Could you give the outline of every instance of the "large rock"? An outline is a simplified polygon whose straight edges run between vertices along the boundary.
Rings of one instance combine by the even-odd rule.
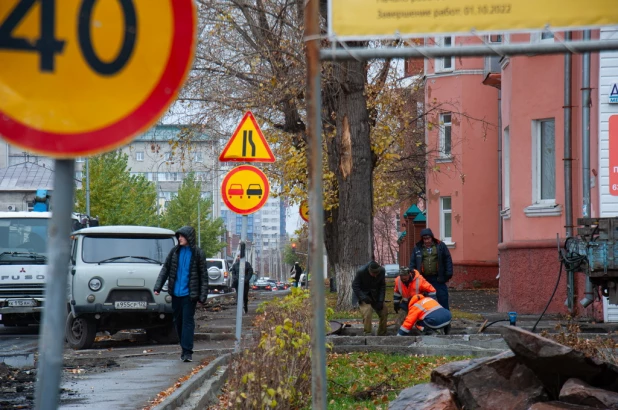
[[[444,388],[432,383],[416,385],[403,390],[394,401],[389,404],[389,410],[459,410],[451,393],[448,389]]]
[[[613,391],[618,391],[618,367],[594,358],[586,357],[583,353],[515,326],[506,326],[501,328],[501,332],[508,346],[525,365],[532,369],[545,386],[552,399],[558,398],[561,387],[569,378],[578,378],[591,385]]]
[[[555,401],[551,401],[549,402],[542,402],[536,403],[529,407],[528,410],[595,410],[595,407],[583,406],[563,402]]]
[[[494,359],[494,357],[489,357],[485,358],[481,358],[465,360],[454,362],[450,362],[443,365],[432,370],[431,375],[431,382],[441,386],[445,387],[454,392],[456,389],[455,382],[453,378],[454,374],[468,367],[489,361]],[[513,356],[512,352],[506,352],[507,355]]]
[[[606,390],[593,387],[578,379],[573,378],[568,380],[563,386],[560,392],[560,401],[581,405],[584,405],[599,409],[618,409],[618,393],[613,392]]]
[[[467,367],[453,374],[453,378],[456,389],[457,401],[466,409],[477,409],[526,410],[534,403],[548,400],[548,396],[541,382],[529,368],[519,362],[512,352],[507,352]]]

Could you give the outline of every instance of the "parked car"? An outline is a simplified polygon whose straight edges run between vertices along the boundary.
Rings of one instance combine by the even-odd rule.
[[[209,290],[214,293],[224,293],[231,292],[233,279],[229,269],[228,263],[223,259],[207,258],[207,266],[209,282]]]
[[[278,282],[277,283],[277,288],[280,290],[284,290],[288,289],[289,285],[284,282],[280,282],[282,281]]]
[[[386,264],[384,265],[385,271],[385,276],[388,278],[394,278],[398,276],[400,268],[398,264]]]
[[[254,290],[263,290],[270,291],[272,290],[272,286],[271,282],[268,281],[263,279],[258,279],[255,283],[252,288]]]
[[[112,334],[124,329],[145,329],[148,337],[160,343],[175,343],[178,339],[173,324],[171,298],[165,285],[160,295],[155,296],[153,289],[163,263],[176,242],[175,232],[167,229],[138,226],[106,226],[87,228],[74,232],[72,242],[66,310],[65,336],[69,346],[74,349],[86,349],[92,346],[97,332],[106,331]]]

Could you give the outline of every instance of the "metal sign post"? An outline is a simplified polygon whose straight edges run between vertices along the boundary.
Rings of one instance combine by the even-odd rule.
[[[326,378],[325,317],[325,293],[323,279],[323,262],[324,224],[322,182],[322,132],[320,111],[321,107],[321,82],[319,52],[319,0],[308,0],[305,12],[305,32],[308,72],[307,86],[308,100],[308,137],[309,209],[313,209],[310,221],[308,259],[308,264],[314,272],[314,279],[310,284],[312,304],[314,308],[313,323],[311,336],[312,356],[312,409],[327,409]]]
[[[56,160],[54,168],[54,188],[51,204],[53,212],[49,227],[48,263],[46,277],[45,308],[42,314],[43,322],[39,343],[39,357],[37,375],[35,405],[36,409],[56,409],[59,401],[59,388],[62,371],[65,321],[66,317],[67,268],[69,264],[70,254],[70,223],[74,200],[73,177],[76,163],[72,160]]]

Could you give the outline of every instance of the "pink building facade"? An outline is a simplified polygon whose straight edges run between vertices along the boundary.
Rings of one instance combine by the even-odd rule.
[[[498,238],[497,149],[498,89],[482,85],[484,73],[484,58],[445,58],[426,60],[425,109],[428,113],[426,141],[428,149],[429,163],[432,169],[428,174],[426,184],[427,227],[431,228],[435,236],[445,242],[450,249],[454,265],[454,276],[448,285],[458,288],[496,287],[498,270]],[[466,38],[446,37],[433,40],[441,46],[468,44],[477,40]]]
[[[602,141],[607,139],[606,131],[599,133],[599,127],[606,128],[607,118],[599,115],[599,77],[603,70],[598,52],[590,55],[589,134],[590,172],[584,176],[582,169],[583,60],[581,55],[572,55],[570,81],[565,82],[565,55],[520,56],[509,58],[449,58],[426,60],[426,108],[436,107],[428,120],[437,126],[427,130],[428,153],[433,171],[427,174],[427,226],[449,245],[455,267],[451,287],[497,286],[499,290],[498,311],[516,311],[523,314],[541,313],[549,301],[557,281],[560,267],[557,246],[557,237],[563,244],[569,229],[577,235],[576,220],[584,216],[584,177],[590,178],[590,217],[618,216],[618,206],[604,206],[601,190],[608,188],[607,161],[599,158],[605,155]],[[571,313],[565,304],[567,293],[566,276],[563,272],[547,313],[570,313],[602,320],[609,307],[595,294],[595,302],[585,308],[577,302],[584,297],[585,277],[582,273],[575,273],[575,296]],[[557,42],[551,33],[486,37],[486,42]],[[447,37],[435,40],[442,46],[482,41],[479,39]],[[571,153],[565,153],[565,113],[570,109]],[[567,162],[572,168],[570,179],[572,195],[566,196]],[[565,103],[565,84],[570,84],[572,96],[570,103]],[[570,201],[573,218],[567,222],[566,209]],[[582,39],[582,32],[573,32],[573,39]],[[592,39],[599,39],[600,31],[592,31]],[[614,53],[614,63],[618,62],[618,53]]]

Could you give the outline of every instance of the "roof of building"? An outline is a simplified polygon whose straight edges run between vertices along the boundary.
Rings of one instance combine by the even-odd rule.
[[[416,215],[421,213],[421,210],[416,206],[418,205],[413,204],[408,208],[404,214],[404,217],[408,217],[410,216],[414,217]]]
[[[426,222],[426,215],[423,213],[419,213],[413,220],[413,222]]]
[[[18,191],[42,189],[53,189],[53,177],[54,173],[52,169],[32,162],[26,162],[17,164],[4,168],[0,168],[0,190],[5,191]]]

